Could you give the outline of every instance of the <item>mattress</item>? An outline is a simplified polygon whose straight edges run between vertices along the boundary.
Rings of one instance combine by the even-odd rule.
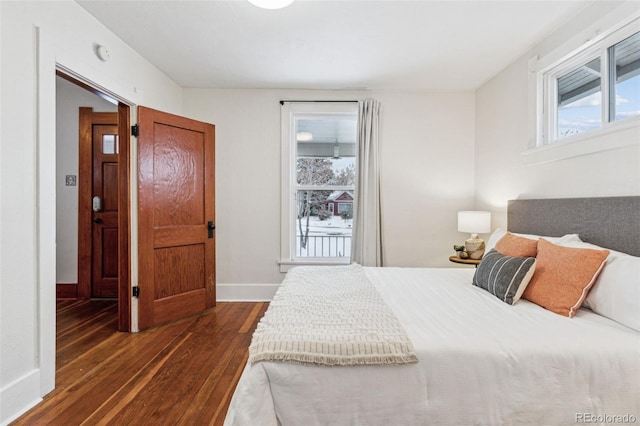
[[[584,309],[571,319],[557,315],[525,300],[510,307],[482,289],[470,285],[474,270],[468,269],[365,268],[367,276],[396,315],[413,343],[419,362],[415,364],[397,365],[340,367],[313,366],[282,362],[259,362],[246,366],[236,389],[225,421],[226,425],[495,425],[568,425],[588,419],[610,419],[614,415],[640,420],[640,333]]]

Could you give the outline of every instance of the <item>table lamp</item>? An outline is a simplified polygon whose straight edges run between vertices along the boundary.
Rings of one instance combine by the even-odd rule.
[[[471,237],[465,241],[465,251],[469,254],[469,258],[477,260],[481,259],[485,250],[485,244],[483,240],[478,237],[478,234],[491,232],[491,213],[488,211],[458,211],[458,232],[464,232],[471,233]]]

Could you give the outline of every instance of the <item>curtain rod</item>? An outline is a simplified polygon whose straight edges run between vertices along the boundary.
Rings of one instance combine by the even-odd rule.
[[[285,102],[288,103],[357,103],[360,101],[356,100],[280,100],[279,103],[283,106]]]

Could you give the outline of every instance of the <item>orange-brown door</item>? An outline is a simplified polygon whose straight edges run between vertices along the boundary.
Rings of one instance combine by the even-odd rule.
[[[92,183],[92,222],[92,297],[118,297],[118,141],[118,125],[93,125],[92,148],[92,168],[93,172]],[[117,115],[113,113],[115,119],[117,124]]]
[[[215,256],[214,153],[215,137],[213,125],[169,114],[143,107],[138,107],[139,132],[138,143],[138,170],[139,272],[139,328],[143,329],[215,306]]]
[[[120,215],[119,205],[127,207],[129,202],[122,204],[122,197],[126,195],[118,187],[119,183],[124,187],[129,178],[123,179],[122,173],[128,171],[119,169],[118,165],[120,161],[118,130],[120,123],[119,113],[111,112],[94,112],[90,107],[79,107],[79,136],[78,237],[78,297],[83,300],[92,297],[119,297],[118,285],[120,281],[119,273],[127,272],[129,268],[118,270],[118,264],[128,265],[128,259],[120,262],[118,244],[123,243],[124,250],[122,254],[127,255],[128,235],[120,235],[118,220],[128,220],[128,214]],[[94,196],[99,198],[99,207],[93,203]],[[128,156],[124,155],[126,164]],[[125,281],[121,285],[129,285]]]

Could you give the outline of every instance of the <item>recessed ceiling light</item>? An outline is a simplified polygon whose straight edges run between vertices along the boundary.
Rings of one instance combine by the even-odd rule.
[[[291,4],[295,0],[248,0],[249,2],[258,7],[266,9],[280,9],[285,7]]]

